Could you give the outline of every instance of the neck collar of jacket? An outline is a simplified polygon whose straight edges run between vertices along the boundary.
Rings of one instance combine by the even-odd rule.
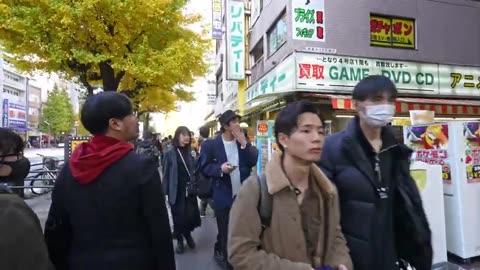
[[[351,142],[355,142],[360,144],[360,140],[364,140],[365,142],[369,144],[368,141],[360,127],[360,121],[358,116],[355,116],[349,123],[346,130],[346,138]],[[382,146],[382,150],[392,148],[398,145],[398,143],[394,135],[393,130],[391,126],[382,127],[381,132]]]
[[[268,188],[268,192],[272,195],[282,190],[287,187],[292,189],[294,188],[291,184],[282,167],[282,157],[278,154],[273,154],[271,160],[267,164],[265,170],[266,180]],[[333,185],[323,172],[313,163],[310,167],[310,175],[316,182],[322,194],[326,194],[332,197],[335,193],[335,188]]]

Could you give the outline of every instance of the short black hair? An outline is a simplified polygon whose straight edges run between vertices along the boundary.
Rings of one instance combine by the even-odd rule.
[[[168,139],[171,140],[172,139],[172,135],[168,135]]]
[[[203,126],[199,128],[199,133],[201,137],[205,139],[209,137],[209,127],[207,126]]]
[[[189,137],[190,135],[190,143],[187,145],[190,146],[191,144],[191,134],[189,129],[185,126],[179,126],[176,130],[173,139],[173,144],[174,146],[179,147],[180,145],[180,134],[188,134]]]
[[[299,116],[305,113],[312,113],[317,115],[320,119],[323,124],[323,121],[319,111],[318,106],[313,103],[305,101],[300,101],[289,104],[279,112],[276,118],[274,130],[277,143],[280,150],[284,151],[283,147],[279,141],[279,134],[281,133],[285,134],[289,136],[297,129],[298,121]]]
[[[9,129],[4,128],[0,128],[0,155],[18,154],[23,153],[25,145],[25,144],[22,138],[17,134],[11,130]]]
[[[381,75],[371,75],[361,80],[354,88],[352,94],[352,99],[354,100],[363,101],[374,98],[384,93],[390,94],[392,98],[397,98],[398,91],[395,85],[388,77]]]
[[[88,96],[82,108],[81,115],[81,121],[84,127],[93,135],[103,135],[108,131],[109,125],[109,120],[113,118],[118,119],[123,119],[129,115],[133,114],[133,108],[131,102],[126,95],[111,91],[105,91],[97,94]]]

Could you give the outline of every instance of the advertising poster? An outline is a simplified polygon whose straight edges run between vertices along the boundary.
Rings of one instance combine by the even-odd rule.
[[[66,161],[70,158],[72,154],[79,145],[83,143],[88,142],[91,138],[88,136],[73,136],[75,137],[70,137],[65,145],[65,153],[64,160]]]
[[[480,183],[480,122],[465,122],[464,125],[464,133],[466,147],[465,150],[465,159],[466,167],[467,183]]]
[[[448,151],[447,151],[449,142],[448,131],[448,124],[432,124],[430,125],[423,125],[407,127],[405,144],[414,150],[414,154],[412,156],[413,161],[419,161],[434,165],[442,165],[442,179],[445,184],[452,184],[451,165],[448,160]]]
[[[415,43],[415,20],[406,18],[396,18],[387,16],[377,15],[370,15],[370,37],[371,45],[377,46],[388,47],[407,48],[414,49],[416,44]]]
[[[257,165],[257,173],[263,173],[267,163],[271,158],[273,151],[278,152],[280,151],[275,141],[274,134],[274,121],[258,121],[256,128],[256,146],[258,150],[259,154]]]
[[[292,31],[293,39],[299,40],[312,41],[316,41],[325,42],[325,0],[317,0],[311,1],[307,0],[292,0],[292,20],[293,18],[292,27]]]

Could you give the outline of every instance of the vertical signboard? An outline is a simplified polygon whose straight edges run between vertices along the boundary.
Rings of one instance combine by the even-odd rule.
[[[297,40],[316,41],[325,41],[325,0],[292,0],[292,28],[292,38]]]
[[[215,39],[222,39],[222,0],[212,0],[212,38]]]
[[[226,76],[227,80],[244,80],[245,78],[245,28],[244,3],[243,1],[239,1],[227,0],[226,11],[226,61]]]
[[[3,99],[2,110],[2,127],[7,128],[8,128],[8,123],[9,117],[8,119],[9,107],[9,100],[7,99]]]

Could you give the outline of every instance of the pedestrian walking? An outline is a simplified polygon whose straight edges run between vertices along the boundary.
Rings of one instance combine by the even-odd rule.
[[[176,253],[181,254],[185,252],[184,239],[190,249],[194,249],[196,245],[194,240],[191,234],[195,228],[199,227],[201,223],[197,200],[195,192],[193,175],[194,169],[194,160],[191,154],[191,137],[189,129],[185,126],[181,126],[176,129],[173,141],[173,147],[166,152],[162,165],[164,178],[163,183],[171,210],[174,228],[173,236],[177,240]]]
[[[200,155],[200,168],[205,176],[213,178],[213,198],[218,231],[217,242],[215,245],[214,256],[217,262],[222,266],[231,270],[231,266],[227,263],[227,247],[228,229],[230,210],[234,200],[240,189],[242,182],[250,176],[252,169],[257,164],[258,151],[246,138],[240,127],[240,116],[230,110],[226,110],[221,116],[219,120],[221,125],[221,133],[213,139],[203,143]]]
[[[208,140],[209,140],[209,137],[210,131],[208,126],[201,126],[199,130],[200,137],[199,138],[199,146],[198,153],[200,154],[202,146],[202,144]],[[210,204],[210,207],[213,211],[213,202],[211,197],[207,197],[209,198],[199,198],[201,199],[200,206],[200,213],[201,217],[205,217],[207,208]]]
[[[30,167],[30,163],[23,155],[24,147],[24,143],[21,137],[12,131],[4,128],[0,128],[0,269],[12,269],[25,270],[29,269],[44,270],[53,270],[54,268],[49,258],[48,253],[39,219],[32,209],[26,204],[22,198],[15,194],[7,187],[7,183],[16,182],[16,179],[21,179],[22,183],[24,178],[28,175]]]
[[[259,176],[252,176],[246,180],[233,204],[230,216],[229,238],[228,242],[229,260],[235,270],[306,270],[331,268],[340,270],[353,269],[346,242],[340,228],[339,220],[340,212],[336,188],[315,164],[320,157],[324,140],[324,127],[317,108],[314,104],[305,102],[295,102],[281,110],[275,121],[275,136],[282,154],[274,154],[266,166],[265,173]]]
[[[322,157],[319,164],[324,172],[336,185],[339,191],[342,226],[356,270],[387,269],[409,269],[407,264],[411,264],[417,270],[430,270],[432,265],[432,256],[431,235],[419,192],[409,170],[409,161],[412,150],[396,141],[393,130],[388,124],[392,121],[395,111],[396,87],[386,76],[374,75],[361,80],[354,88],[352,96],[357,116],[350,121],[346,130],[327,137]]]
[[[134,114],[131,102],[125,95],[110,91],[88,96],[81,111],[81,123],[94,136],[90,142],[79,145],[74,152],[68,164],[64,166],[56,182],[52,195],[52,202],[45,228],[45,237],[51,258],[57,270],[103,270],[107,269],[124,270],[138,269],[147,270],[175,270],[175,261],[169,221],[157,165],[151,158],[136,154],[130,141],[138,136],[138,121]]]

